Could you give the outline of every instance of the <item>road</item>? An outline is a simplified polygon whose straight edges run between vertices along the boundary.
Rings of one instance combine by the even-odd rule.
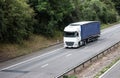
[[[120,78],[120,61],[119,61],[114,65],[107,71],[99,78]]]
[[[42,50],[46,52],[45,54],[39,54],[39,53],[32,56],[28,57],[24,59],[21,58],[16,60],[16,59],[11,61],[6,64],[1,65],[0,70],[0,78],[33,78],[55,78],[62,74],[63,73],[78,65],[87,60],[93,56],[100,53],[102,51],[111,46],[119,41],[120,41],[120,24],[118,24],[113,27],[112,27],[102,30],[101,35],[102,36],[98,39],[99,40],[88,44],[87,45],[77,49],[67,49],[63,48],[63,44],[60,44],[59,46],[52,49]]]

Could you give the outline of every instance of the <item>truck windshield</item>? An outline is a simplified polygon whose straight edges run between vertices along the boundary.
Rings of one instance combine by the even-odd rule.
[[[77,37],[78,35],[78,33],[76,32],[64,32],[64,37]]]

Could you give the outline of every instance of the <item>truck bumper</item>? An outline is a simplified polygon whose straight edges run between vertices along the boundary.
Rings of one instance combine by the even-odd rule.
[[[72,42],[64,42],[64,47],[67,48],[75,48],[79,47],[78,43]]]

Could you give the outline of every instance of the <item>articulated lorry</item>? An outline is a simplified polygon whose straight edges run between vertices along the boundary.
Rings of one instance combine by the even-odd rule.
[[[97,38],[100,37],[100,22],[96,21],[84,21],[82,22],[78,22],[69,24],[69,25],[64,28],[64,47],[66,48],[79,47],[83,45],[86,45],[86,43],[99,39]]]

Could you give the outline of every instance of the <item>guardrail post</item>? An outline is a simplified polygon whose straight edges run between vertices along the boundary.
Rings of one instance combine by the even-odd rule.
[[[97,60],[99,56],[97,54],[96,58],[97,56]]]
[[[74,73],[76,73],[76,68],[74,68]]]
[[[84,69],[84,63],[82,64],[83,66]]]
[[[90,62],[92,62],[92,58],[91,57]]]

